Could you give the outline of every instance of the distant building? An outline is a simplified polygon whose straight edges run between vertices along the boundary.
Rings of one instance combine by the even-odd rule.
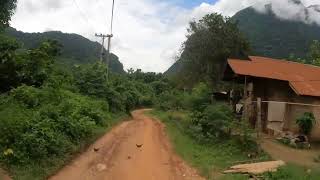
[[[231,59],[228,60],[228,64],[224,76],[224,80],[244,84],[244,96],[243,98],[245,115],[254,127],[257,121],[257,109],[256,105],[257,98],[262,98],[261,109],[261,122],[263,130],[270,133],[275,134],[287,131],[298,133],[299,129],[295,120],[305,112],[311,112],[315,115],[317,122],[311,133],[311,140],[320,140],[320,67],[293,62],[262,57],[250,56],[249,60]]]

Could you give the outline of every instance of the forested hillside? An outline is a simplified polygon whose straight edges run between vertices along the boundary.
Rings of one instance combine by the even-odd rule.
[[[10,36],[15,37],[19,42],[23,44],[23,48],[28,49],[36,48],[45,40],[50,39],[57,40],[62,46],[61,56],[59,57],[59,61],[64,63],[71,64],[79,64],[92,63],[97,61],[100,57],[101,46],[98,42],[93,42],[88,39],[76,34],[71,34],[63,33],[58,31],[54,31],[41,33],[25,33],[17,30],[13,28],[8,28],[5,33]],[[114,72],[120,73],[124,73],[123,66],[119,59],[115,54],[111,54],[110,69]]]
[[[182,63],[181,63],[178,61],[174,63],[165,73],[165,75],[169,76],[172,75],[173,75],[180,71],[182,67]]]
[[[298,21],[284,20],[279,19],[272,11],[268,10],[266,14],[260,13],[255,10],[251,7],[249,7],[237,13],[233,18],[234,20],[238,21],[238,25],[239,29],[243,32],[248,39],[251,45],[252,49],[252,55],[257,55],[278,58],[288,58],[290,54],[294,54],[297,57],[303,58],[307,57],[306,51],[307,52],[313,40],[320,40],[320,26],[316,24],[307,24],[303,22]]]
[[[270,4],[265,6],[266,10],[266,13],[259,13],[253,7],[249,7],[240,11],[231,18],[238,23],[238,27],[250,44],[251,50],[250,55],[267,56],[265,57],[282,58],[289,59],[289,57],[300,58],[304,59],[309,57],[308,53],[314,40],[320,40],[320,25],[313,23],[308,23],[300,21],[287,20],[281,19],[272,12],[272,5]],[[167,75],[174,75],[182,69],[182,65],[181,61],[178,61],[164,73]],[[300,1],[296,1],[307,13],[311,8],[318,12],[320,17],[320,6],[316,5],[305,7]],[[308,15],[306,20],[308,22]]]

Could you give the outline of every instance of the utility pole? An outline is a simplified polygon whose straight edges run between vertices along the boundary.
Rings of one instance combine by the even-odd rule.
[[[95,34],[96,37],[102,38],[101,50],[100,57],[100,61],[103,62],[104,52],[104,46],[105,38],[107,38],[107,35],[101,34]]]
[[[107,36],[108,40],[107,55],[107,61],[106,59],[107,67],[108,67],[107,70],[107,80],[109,79],[110,65],[111,58],[110,54],[111,44],[111,39],[113,36],[113,34],[108,34]]]
[[[107,82],[109,78],[109,74],[110,70],[109,71],[111,57],[110,55],[111,43],[111,39],[113,36],[113,24],[114,14],[115,0],[113,0],[112,3],[112,10],[111,19],[110,30],[110,34],[104,35],[106,34],[95,34],[96,37],[102,38],[101,57],[100,55],[100,59],[102,63],[103,62],[104,54],[104,46],[105,38],[108,38],[107,55],[106,61],[107,67]]]
[[[96,37],[102,38],[102,43],[101,50],[100,61],[103,62],[104,60],[104,54],[105,56],[104,52],[105,48],[104,46],[105,38],[108,38],[107,55],[106,61],[107,67],[107,79],[108,81],[109,73],[109,68],[111,55],[110,57],[111,41],[112,36],[113,38],[113,34],[106,34],[108,35],[100,34],[95,34]]]

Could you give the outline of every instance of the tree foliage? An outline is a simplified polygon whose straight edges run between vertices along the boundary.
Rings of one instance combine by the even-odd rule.
[[[9,26],[9,22],[13,14],[16,7],[16,4],[17,0],[1,0],[0,5],[0,30],[1,32],[4,28]]]
[[[10,38],[0,35],[0,92],[8,91],[10,88],[16,86],[18,83],[17,78],[18,80],[18,76],[16,72],[17,64],[17,62],[15,58],[16,56],[16,51],[19,47],[18,43],[14,40]]]
[[[184,81],[184,83],[193,83],[201,81],[205,81],[210,82],[215,88],[220,81],[222,73],[228,57],[246,58],[249,51],[249,44],[237,28],[237,23],[228,18],[216,13],[207,15],[197,22],[195,21],[191,22],[188,31],[187,41],[183,44],[183,49],[180,60],[183,64],[182,73],[181,77]]]
[[[293,54],[291,54],[289,55],[288,60],[296,62],[305,64],[309,64],[317,66],[320,66],[320,42],[318,40],[314,40],[311,44],[308,51],[308,56],[305,58],[297,57]]]
[[[309,49],[308,58],[309,59],[309,63],[317,66],[320,66],[320,42],[318,40],[314,40]]]
[[[18,51],[19,45],[16,41],[10,38],[0,35],[0,61],[0,92],[5,92],[9,90],[22,84],[38,86],[38,87],[42,85],[48,78],[54,62],[54,59],[60,52],[58,43],[55,41],[46,41],[41,44],[39,48],[32,49],[23,51]]]
[[[197,127],[198,131],[200,131],[202,137],[210,139],[215,138],[220,138],[224,137],[228,135],[228,131],[232,124],[233,119],[234,119],[233,113],[230,107],[224,104],[214,104],[216,105],[211,105],[206,107],[202,112],[199,111],[195,111],[192,116],[192,122],[193,128]]]
[[[0,163],[10,168],[18,166],[24,168],[35,163],[40,169],[51,165],[51,159],[58,158],[66,158],[68,154],[72,153],[82,144],[94,136],[98,132],[112,124],[112,115],[120,113],[128,113],[132,110],[139,107],[149,107],[158,102],[157,95],[171,89],[169,80],[161,74],[153,73],[145,73],[140,70],[133,70],[126,74],[110,73],[107,79],[107,65],[101,62],[77,65],[71,67],[65,64],[56,62],[61,54],[61,45],[57,41],[47,40],[43,42],[37,47],[29,49],[21,49],[20,43],[8,37],[0,36],[0,136]]]

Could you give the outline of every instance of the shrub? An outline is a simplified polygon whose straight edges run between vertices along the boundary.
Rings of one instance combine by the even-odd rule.
[[[32,108],[38,106],[40,102],[40,94],[38,89],[30,86],[29,86],[24,85],[12,90],[11,93],[12,97],[16,99],[16,100],[30,108]]]
[[[141,97],[140,97],[139,101],[139,105],[143,107],[150,107],[154,105],[154,97],[148,96],[143,96]]]
[[[118,92],[113,89],[108,89],[106,96],[107,96],[107,101],[109,104],[111,112],[120,112],[125,110],[125,97]]]
[[[0,107],[0,162],[4,163],[8,166],[18,164],[22,166],[37,161],[45,161],[49,158],[54,157],[62,157],[74,147],[92,136],[96,129],[100,126],[106,125],[106,121],[109,117],[108,112],[109,108],[107,102],[97,100],[67,91],[63,90],[56,90],[49,88],[38,89],[30,86],[21,86],[14,90],[9,97],[1,96]],[[61,98],[56,99],[55,96],[58,93]]]
[[[202,83],[199,83],[192,91],[190,99],[189,99],[192,111],[193,110],[202,111],[211,103],[210,100],[211,100],[210,93],[211,93],[209,88],[206,84]]]
[[[201,130],[202,135],[207,138],[211,138],[213,137],[220,138],[229,134],[228,132],[231,125],[231,123],[233,119],[233,115],[232,111],[230,107],[224,104],[214,104],[216,105],[211,105],[206,107],[203,112],[195,111],[192,115],[192,122],[193,128],[200,130]]]
[[[76,85],[81,93],[86,95],[90,95],[98,97],[105,97],[106,92],[108,88],[106,76],[107,68],[105,64],[98,62],[98,63],[86,65],[82,65],[78,67],[74,70],[75,82]]]
[[[157,108],[161,109],[162,110],[175,110],[186,109],[190,109],[191,105],[190,104],[190,95],[181,91],[175,90],[171,90],[173,91],[166,91],[160,94],[159,98],[158,96]]]
[[[253,151],[258,152],[259,148],[256,142],[256,138],[257,137],[253,136],[254,132],[254,129],[251,128],[249,123],[245,120],[240,121],[242,122],[233,122],[232,129],[233,130],[239,132],[237,133],[233,133],[233,134],[235,140],[238,142],[240,148],[245,151]],[[238,134],[236,135],[234,135],[234,134]]]
[[[299,127],[300,127],[300,131],[305,134],[308,135],[310,134],[312,129],[316,122],[315,118],[313,114],[314,113],[307,112],[305,113],[301,116],[302,117],[297,118],[296,122]]]

